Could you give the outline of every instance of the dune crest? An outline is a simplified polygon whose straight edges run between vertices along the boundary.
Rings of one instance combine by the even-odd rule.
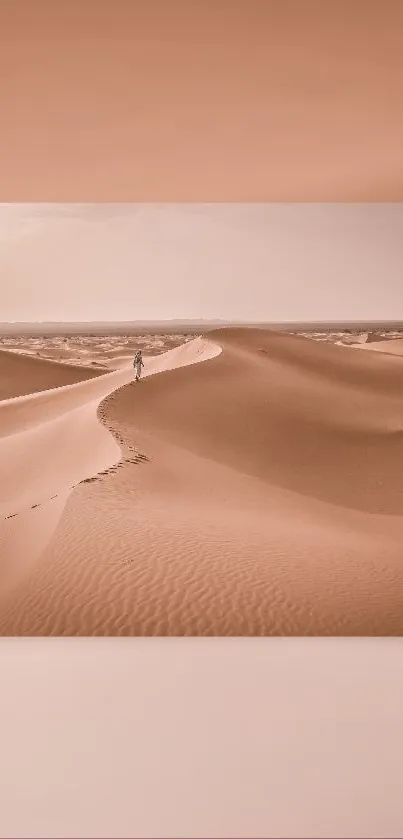
[[[58,362],[8,350],[0,349],[0,400],[4,400],[46,390],[47,389],[71,384],[100,375],[99,371],[92,368],[78,366],[74,364],[59,364]]]
[[[264,635],[287,634],[391,635],[403,632],[403,583],[401,557],[403,533],[403,480],[400,466],[403,453],[403,370],[401,359],[385,353],[366,352],[263,329],[218,329],[147,361],[145,380],[131,386],[132,369],[128,366],[81,383],[0,404],[0,451],[9,452],[8,482],[14,489],[13,501],[37,497],[42,487],[46,500],[57,479],[66,503],[34,559],[20,569],[18,580],[0,599],[0,630],[1,634],[128,635]],[[31,471],[31,484],[13,482],[12,463],[25,463],[34,441],[43,463],[51,449],[53,466]],[[62,439],[74,457],[56,452]],[[70,479],[78,484],[71,492]]]
[[[8,556],[16,553],[15,544],[21,545],[21,513],[29,524],[28,513],[41,507],[44,513],[41,525],[34,528],[41,538],[32,540],[25,550],[37,556],[43,548],[45,531],[50,536],[59,520],[54,514],[56,506],[62,514],[64,505],[48,504],[51,500],[63,498],[65,503],[71,490],[81,482],[114,466],[120,459],[122,449],[98,420],[97,411],[99,404],[108,394],[133,381],[133,367],[130,358],[122,369],[63,386],[58,384],[60,375],[63,382],[64,370],[51,362],[54,388],[0,401],[0,516],[7,525],[7,538],[2,546],[0,558],[2,565],[10,564]],[[175,348],[162,355],[146,360],[145,376],[150,376],[175,364],[179,366],[204,361],[220,349],[202,339],[195,339],[191,344]],[[37,360],[28,358],[23,368],[24,373],[38,366]],[[51,515],[52,527],[45,519],[45,508]],[[87,374],[84,368],[78,368],[82,377]],[[48,363],[44,362],[45,370],[49,371]]]
[[[403,339],[399,338],[388,340],[384,339],[361,344],[355,344],[352,346],[371,351],[378,351],[386,354],[402,356],[403,354]]]

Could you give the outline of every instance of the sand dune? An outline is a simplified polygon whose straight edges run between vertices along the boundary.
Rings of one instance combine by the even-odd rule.
[[[130,359],[122,369],[62,387],[59,384],[60,367],[44,363],[47,376],[53,370],[53,386],[47,390],[6,400],[0,401],[0,510],[6,535],[3,539],[0,561],[0,587],[3,573],[3,586],[16,578],[11,568],[17,563],[19,572],[22,564],[17,555],[23,551],[36,559],[59,520],[54,510],[62,511],[70,490],[81,481],[111,466],[120,460],[120,448],[97,418],[97,409],[103,398],[124,384],[133,383],[133,369]],[[190,348],[186,345],[169,351],[165,356],[148,360],[145,374],[150,375],[164,369],[165,365],[194,363],[217,351],[212,345],[196,340]],[[26,379],[32,367],[36,372],[38,361],[28,358],[23,368]],[[23,547],[21,529],[22,518],[30,542]],[[40,507],[43,514],[39,520],[37,511],[31,518],[28,513]],[[15,372],[16,365],[11,361],[10,365]],[[80,368],[81,376],[86,372]]]
[[[0,400],[8,399],[19,396],[78,382],[86,378],[90,378],[99,375],[99,371],[89,368],[85,368],[83,373],[83,367],[72,364],[61,365],[55,361],[31,357],[22,354],[0,349]]]
[[[159,333],[138,335],[134,334],[103,335],[55,334],[51,333],[36,337],[16,334],[3,336],[1,342],[3,349],[15,355],[35,357],[37,361],[46,360],[52,360],[69,367],[84,368],[116,369],[123,366],[128,359],[132,359],[135,351],[140,348],[148,355],[155,355],[173,348],[189,340],[189,335],[185,334],[168,333],[164,334]],[[8,364],[3,369],[4,373],[12,374]],[[0,398],[14,395],[14,391],[10,393],[0,394]],[[21,366],[17,372],[17,379],[23,374]],[[71,380],[66,377],[65,384]]]
[[[0,469],[7,491],[1,497],[1,514],[14,516],[4,520],[0,534],[0,633],[5,634],[144,635],[401,634],[403,630],[403,573],[401,553],[403,534],[403,366],[400,358],[258,329],[217,330],[146,361],[145,380],[133,385],[130,365],[90,380],[0,403]],[[30,541],[22,541],[21,521]]]
[[[354,346],[359,348],[364,349],[371,351],[377,351],[382,352],[387,354],[398,355],[403,355],[403,339],[399,338],[398,339],[386,340],[370,342],[365,344],[354,344]]]

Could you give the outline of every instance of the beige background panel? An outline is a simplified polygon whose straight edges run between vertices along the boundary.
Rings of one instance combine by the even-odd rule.
[[[403,4],[398,0],[184,0],[72,0],[68,3],[46,0],[0,0],[0,181],[3,200],[27,200],[252,201],[398,201],[403,199],[403,35]]]
[[[2,640],[0,644],[1,673],[0,714],[2,805],[0,819],[0,837],[158,837],[281,837],[401,837],[403,828],[401,699],[403,683],[400,641],[378,640],[209,640],[35,640]]]

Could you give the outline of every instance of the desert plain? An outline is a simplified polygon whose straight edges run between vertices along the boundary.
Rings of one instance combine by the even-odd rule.
[[[155,636],[402,635],[403,627],[403,333],[386,329],[290,332],[250,327],[221,327],[199,333],[4,335],[0,336],[0,636]],[[142,348],[145,366],[141,382],[135,383],[132,361],[136,349]]]

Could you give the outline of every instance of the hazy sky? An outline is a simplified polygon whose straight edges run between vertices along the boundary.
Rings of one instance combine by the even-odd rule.
[[[122,320],[188,318],[262,320],[403,319],[403,204],[129,204],[1,205],[0,210],[0,272],[2,288],[1,321],[67,320]]]
[[[6,83],[0,85],[0,181],[3,200],[180,201],[403,201],[403,44],[403,2],[395,0],[0,0],[0,76]]]

